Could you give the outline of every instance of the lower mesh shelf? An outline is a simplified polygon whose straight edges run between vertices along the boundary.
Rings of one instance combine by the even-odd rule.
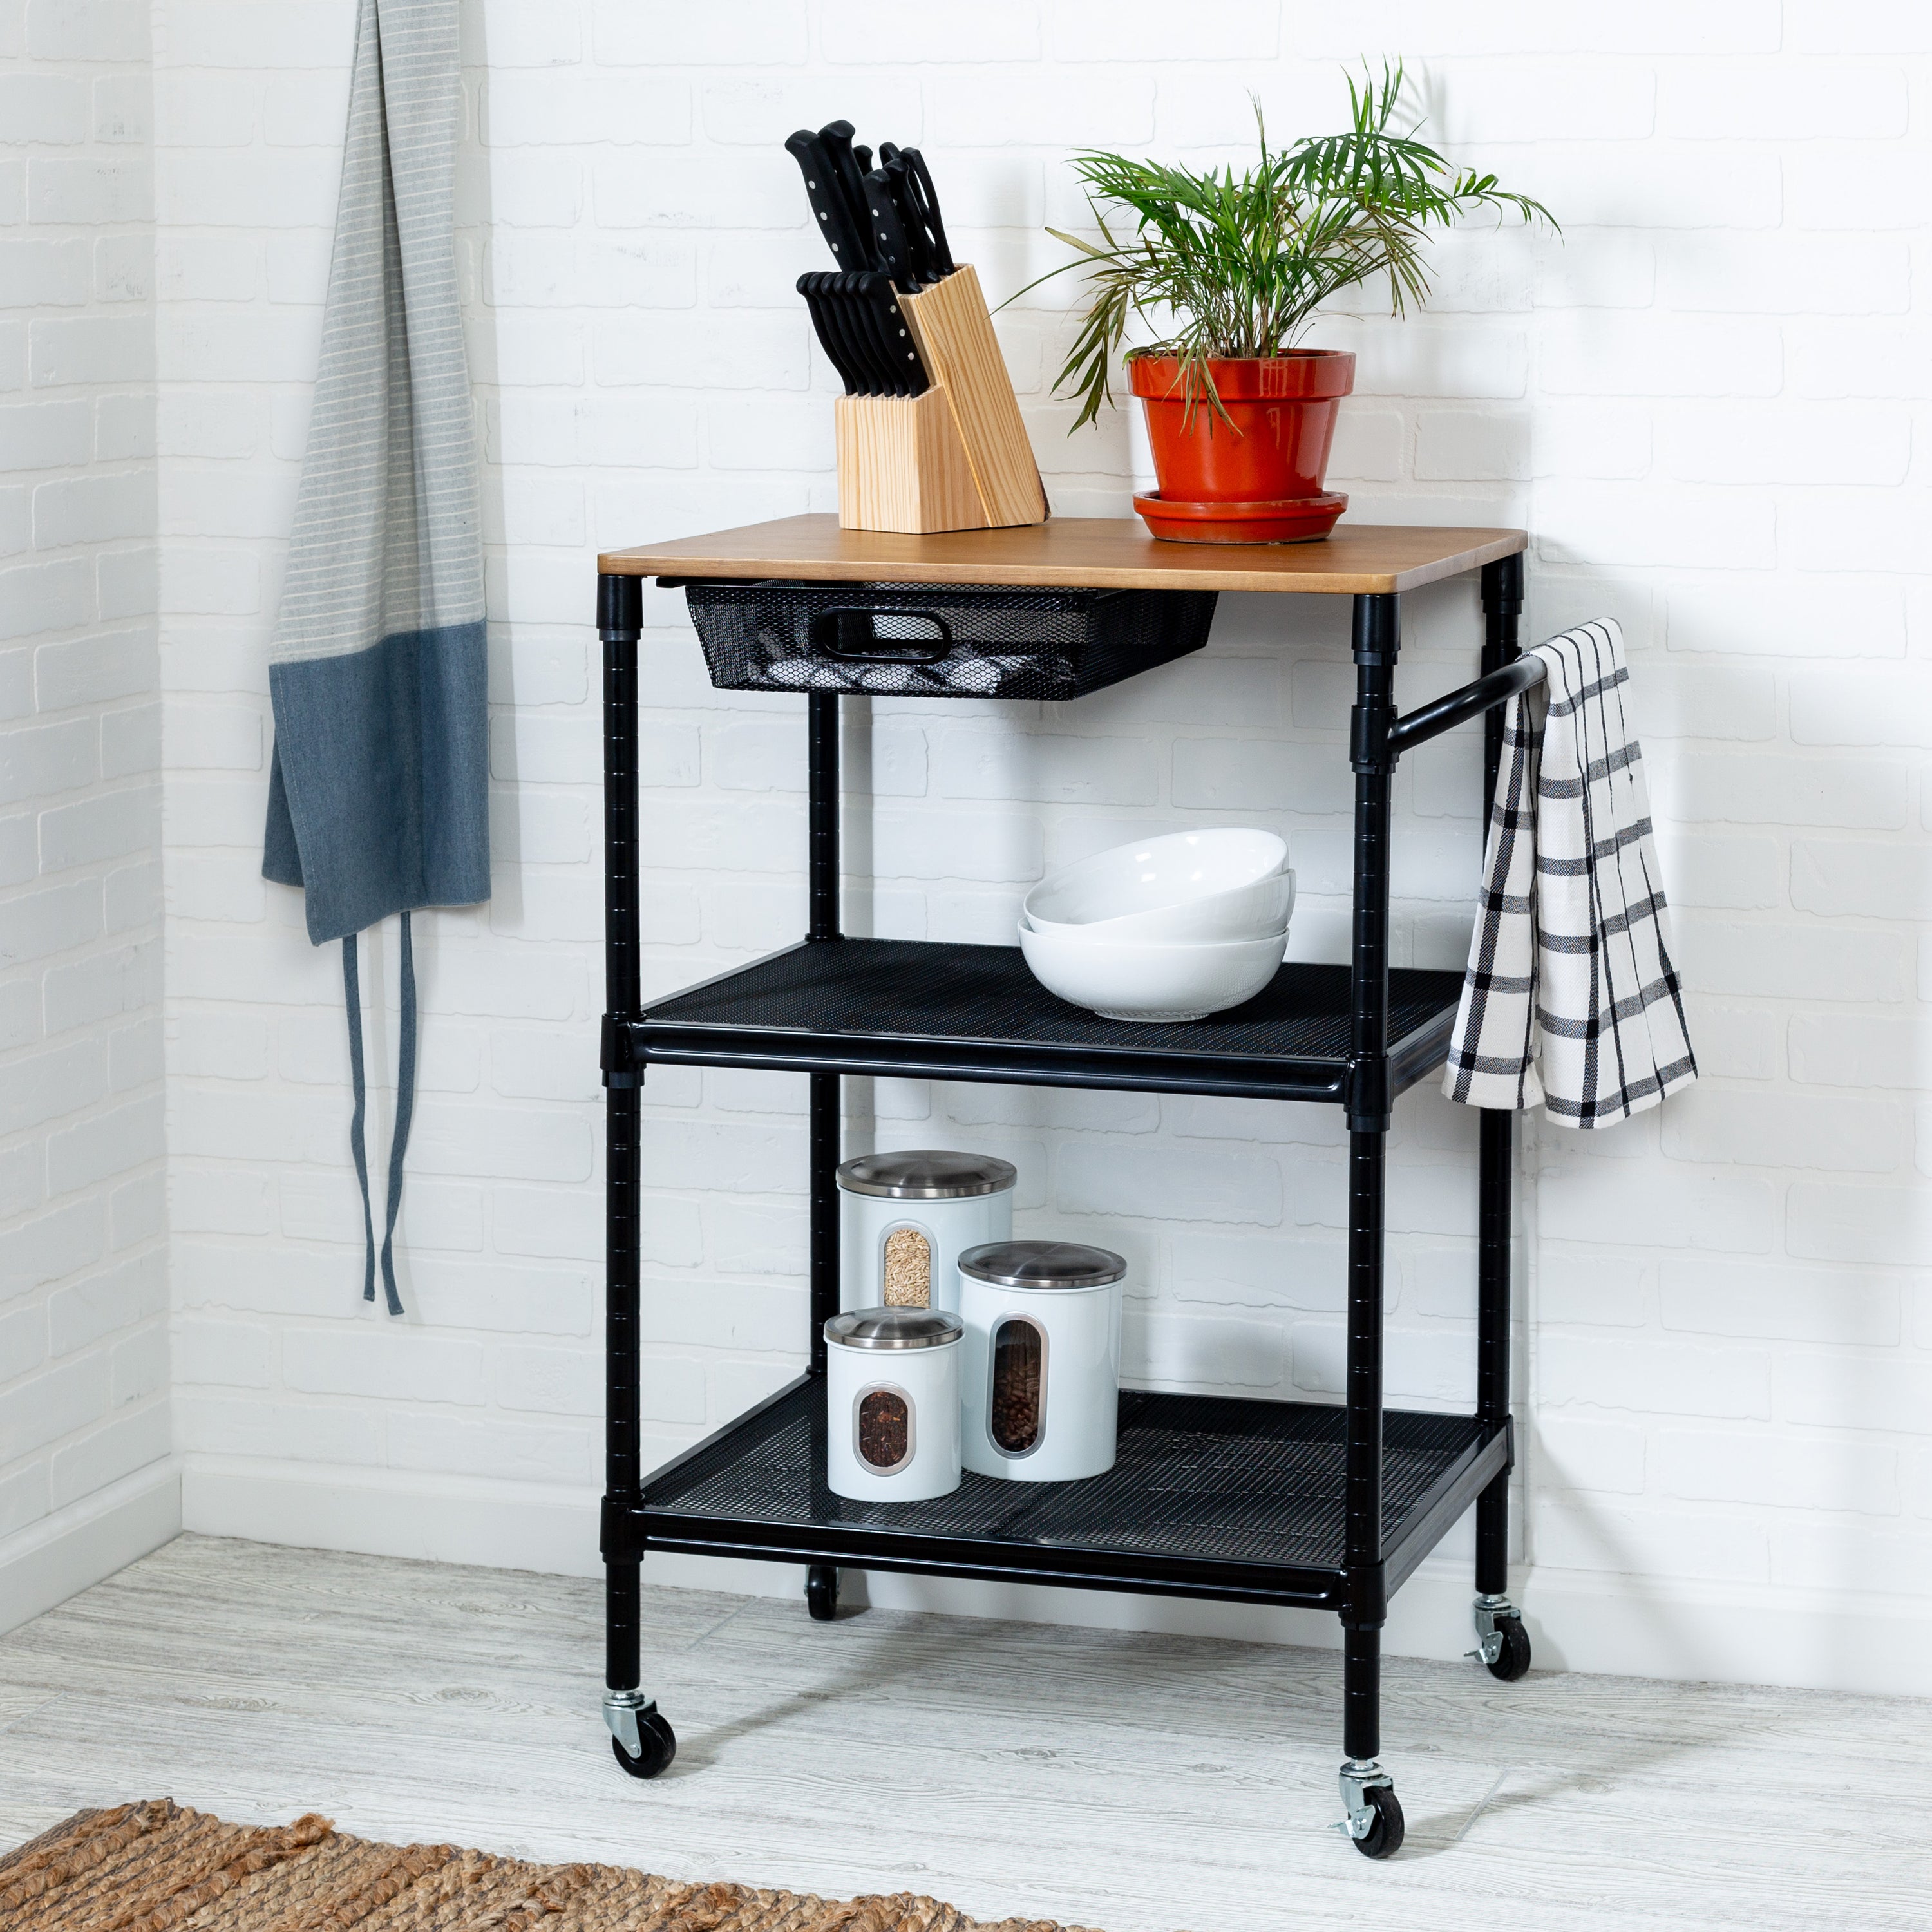
[[[988,1561],[988,1546],[1007,1545],[1015,1552],[1083,1550],[1142,1561],[1339,1569],[1344,1558],[1343,1415],[1339,1407],[1124,1390],[1118,1461],[1107,1474],[1077,1482],[1038,1485],[1000,1481],[967,1472],[958,1492],[934,1501],[890,1504],[852,1502],[832,1495],[824,1481],[822,1383],[805,1382],[644,1487],[646,1534],[653,1516],[800,1531],[861,1529],[924,1540],[959,1539]],[[1481,1426],[1471,1417],[1393,1411],[1384,1415],[1384,1548],[1398,1545],[1438,1486],[1481,1442]]]

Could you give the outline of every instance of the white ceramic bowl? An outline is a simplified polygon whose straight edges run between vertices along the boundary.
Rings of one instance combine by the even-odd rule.
[[[1028,913],[1025,916],[1037,931],[1056,932],[1089,944],[1114,944],[1125,941],[1211,943],[1259,938],[1287,928],[1296,896],[1296,874],[1290,869],[1248,885],[1108,918],[1082,922],[1056,922]]]
[[[1059,998],[1109,1018],[1143,1022],[1194,1020],[1244,1004],[1269,985],[1285,957],[1286,931],[1260,938],[1205,944],[1128,940],[1102,946],[1084,942],[1078,934],[1036,930],[1022,920],[1018,933],[1023,955],[1036,978]]]
[[[1060,870],[1036,885],[1025,898],[1024,910],[1036,930],[1099,925],[1173,910],[1177,921],[1117,931],[1118,938],[1258,938],[1286,923],[1294,889],[1286,870],[1287,847],[1278,835],[1252,828],[1220,828],[1170,834],[1102,851]],[[1211,902],[1228,898],[1224,908]]]

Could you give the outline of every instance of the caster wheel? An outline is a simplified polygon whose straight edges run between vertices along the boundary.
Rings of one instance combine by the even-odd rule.
[[[614,1757],[626,1774],[639,1779],[652,1779],[664,1772],[676,1758],[676,1740],[671,1725],[660,1713],[654,1710],[639,1714],[638,1731],[641,1749],[639,1755],[633,1757],[616,1737],[611,1739]]]
[[[1352,1840],[1359,1852],[1370,1858],[1384,1859],[1394,1856],[1401,1848],[1405,1833],[1405,1820],[1400,1804],[1392,1787],[1376,1786],[1364,1794],[1365,1799],[1377,1815],[1366,1837]]]
[[[835,1566],[816,1564],[808,1567],[805,1592],[810,1616],[814,1621],[831,1622],[837,1616],[838,1596],[838,1572]]]
[[[1495,1628],[1502,1642],[1499,1654],[1486,1666],[1491,1675],[1500,1681],[1512,1683],[1524,1676],[1532,1666],[1532,1647],[1530,1640],[1519,1617],[1498,1618]]]

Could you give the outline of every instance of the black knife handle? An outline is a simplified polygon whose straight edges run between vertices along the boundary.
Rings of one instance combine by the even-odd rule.
[[[892,393],[907,397],[918,396],[929,386],[928,379],[899,297],[886,274],[876,272],[854,278],[860,298],[869,304],[877,333],[881,340],[892,379]]]
[[[898,288],[910,293],[916,289],[916,284],[908,240],[893,197],[890,180],[883,170],[875,170],[864,176],[874,254],[885,272]]]
[[[832,163],[854,230],[863,232],[868,226],[861,170],[853,150],[854,124],[842,119],[830,122],[820,130],[818,137],[824,151]],[[855,262],[848,266],[857,271],[868,268],[872,263],[868,260]]]
[[[942,278],[954,272],[956,266],[950,248],[932,178],[919,149],[906,149],[900,151],[900,158],[906,163],[916,190],[929,239],[929,249],[937,273]]]
[[[902,153],[879,170],[886,175],[908,247],[908,252],[915,281],[921,286],[938,280],[938,273],[928,240],[924,218],[919,206],[918,192]]]
[[[893,393],[892,380],[896,373],[873,321],[856,292],[872,272],[826,272],[820,280],[821,304],[830,323],[841,339],[854,368],[859,394],[872,395]]]
[[[818,274],[809,272],[799,277],[796,291],[805,298],[816,335],[826,356],[840,377],[848,394],[856,393],[862,386],[842,340],[836,335],[824,306]]]
[[[836,167],[818,136],[801,129],[787,139],[785,147],[799,164],[816,222],[837,262],[848,270],[861,270],[870,266],[871,253],[866,244],[866,230],[856,228],[848,212]]]

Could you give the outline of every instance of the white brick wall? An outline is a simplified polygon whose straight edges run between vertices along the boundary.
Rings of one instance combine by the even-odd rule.
[[[353,9],[350,0],[160,0],[154,9],[160,504],[143,522],[139,6],[30,2],[0,190],[34,307],[0,323],[6,437],[46,496],[0,480],[0,532],[34,575],[7,583],[6,620],[49,639],[0,692],[50,711],[7,756],[38,802],[0,810],[8,929],[45,956],[0,975],[0,1036],[73,1119],[5,1127],[9,1237],[54,1278],[117,1283],[88,1304],[122,1326],[56,1371],[34,1354],[52,1300],[0,1305],[0,1374],[86,1406],[154,1372],[111,1350],[147,1304],[110,1182],[152,1127],[120,958],[151,914],[137,851],[155,759],[142,538],[160,534],[176,1408],[205,1526],[299,1468],[354,1499],[407,1494],[432,1510],[577,1506],[597,1489],[600,1002],[596,644],[586,623],[598,546],[826,508],[832,382],[790,284],[818,265],[784,134],[838,113],[932,154],[961,253],[1000,299],[1060,258],[1040,230],[1078,219],[1065,147],[1078,141],[1238,154],[1249,92],[1280,132],[1333,124],[1338,68],[1385,48],[1425,69],[1432,127],[1558,210],[1562,241],[1484,229],[1440,248],[1438,298],[1402,325],[1336,316],[1316,340],[1354,348],[1336,477],[1363,519],[1515,523],[1535,532],[1529,628],[1608,612],[1629,638],[1706,1081],[1657,1114],[1600,1138],[1525,1132],[1524,1551],[1551,1592],[1723,1592],[1727,1616],[1798,1604],[1823,1619],[1886,1594],[1922,1619],[1932,1597],[1932,710],[1922,266],[1932,52],[1921,8],[1889,1],[1533,6],[1528,0],[1214,0],[1188,14],[1184,59],[1120,58],[1172,39],[1171,9],[1033,0],[918,7],[800,0],[679,12],[603,0],[481,0],[468,16],[462,241],[490,538],[496,898],[419,924],[426,1030],[400,1333],[358,1301],[338,967],[258,877],[267,738],[264,646],[296,479],[326,276]],[[1034,710],[881,704],[848,726],[855,931],[1000,939],[1027,883],[1143,828],[1232,818],[1278,826],[1304,891],[1297,948],[1337,958],[1345,941],[1346,612],[1228,598],[1208,655],[1079,705]],[[854,1144],[942,1141],[1004,1152],[1022,1166],[1019,1225],[1108,1240],[1134,1261],[1130,1357],[1142,1379],[1332,1395],[1340,1359],[1341,1144],[1327,1113],[1234,1104],[880,1082],[853,1092]],[[789,1372],[802,1349],[804,1210],[799,1082],[692,1072],[654,1076],[647,1097],[646,1431],[658,1449],[690,1440]],[[706,684],[678,598],[647,592],[645,893],[647,991],[669,988],[796,937],[803,910],[802,764],[794,707]],[[1469,1122],[1431,1092],[1400,1108],[1390,1184],[1392,1392],[1424,1405],[1471,1394],[1474,1148]],[[1459,964],[1478,832],[1472,734],[1407,764],[1399,780],[1396,958]],[[1066,340],[1063,289],[1005,311],[1000,327],[1056,507],[1124,513],[1145,444],[1124,411],[1072,440],[1046,386]],[[1406,702],[1468,674],[1473,590],[1409,600]],[[1830,1646],[1756,1654],[1759,1674],[1816,1674]],[[0,1461],[0,1498],[26,1496],[40,1465]],[[120,1421],[87,1466],[142,1452]]]
[[[164,1204],[160,894],[161,824],[156,638],[153,245],[149,62],[145,7],[33,2],[0,9],[0,1567],[58,1535],[116,1485],[162,1462],[170,1453]],[[14,1602],[0,1588],[0,1628]]]

